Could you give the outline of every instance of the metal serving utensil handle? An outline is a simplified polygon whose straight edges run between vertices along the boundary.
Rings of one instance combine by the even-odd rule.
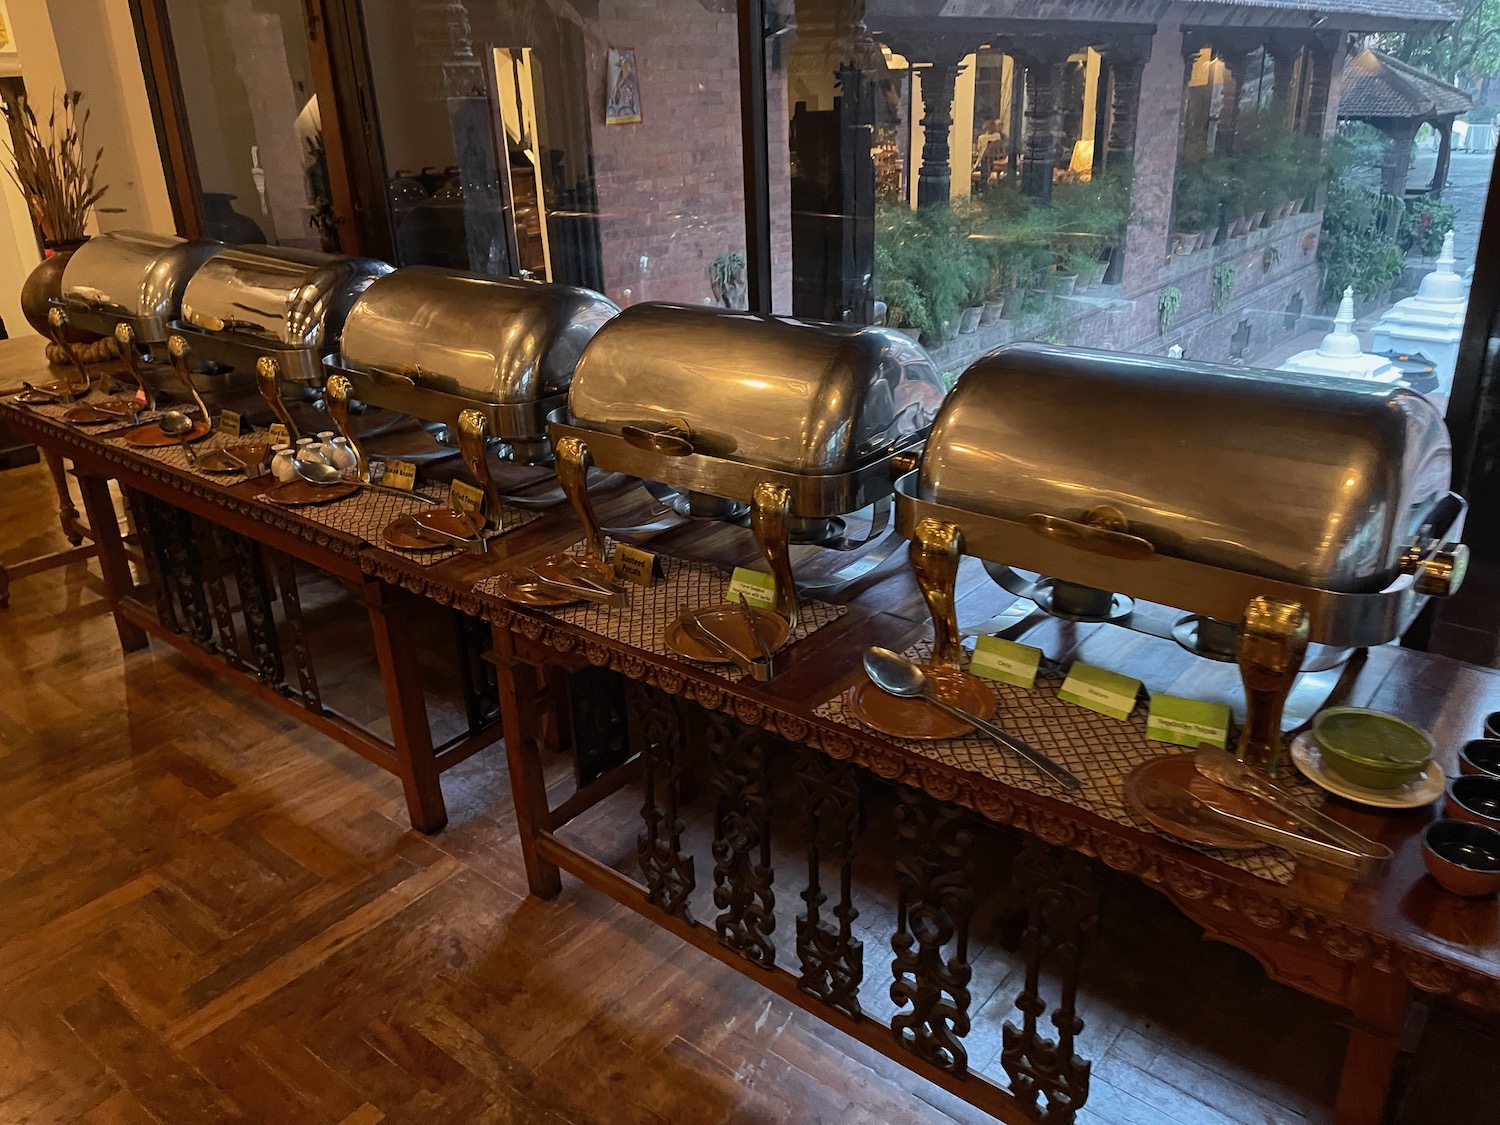
[[[281,396],[280,389],[280,364],[274,357],[263,355],[255,361],[257,387],[262,398],[271,408],[275,416],[286,428],[294,444],[301,436]]]
[[[348,378],[341,374],[334,374],[329,377],[325,386],[325,405],[337,429],[352,451],[356,460],[356,475],[361,482],[369,484],[369,460],[352,423],[349,404],[353,388]]]
[[[1005,729],[933,695],[922,697],[954,717],[973,724],[975,728],[988,735],[1041,772],[1067,789],[1076,790],[1082,787],[1080,779],[1068,770]]]
[[[460,451],[465,462],[476,482],[484,491],[486,499],[486,518],[494,523],[495,528],[501,528],[503,500],[488,465],[487,450],[490,435],[488,422],[483,414],[474,409],[465,409],[458,415],[456,427]]]
[[[144,396],[147,410],[155,412],[157,408],[154,384],[145,372],[145,367],[136,348],[136,338],[133,326],[123,321],[115,325],[114,336],[118,350],[132,378],[140,388]]]
[[[210,420],[206,405],[191,379],[187,364],[187,358],[190,349],[187,339],[180,335],[172,335],[168,342],[168,353],[174,372],[196,404],[202,419],[207,424]]]
[[[675,457],[689,456],[696,451],[687,424],[679,420],[660,430],[651,430],[635,425],[624,425],[621,429],[621,436],[633,446],[662,456]]]
[[[933,662],[957,668],[962,664],[961,638],[956,617],[956,577],[964,546],[963,534],[958,525],[925,516],[916,526],[908,550],[909,561],[933,622],[934,634]]]
[[[47,312],[47,322],[51,339],[77,371],[81,379],[83,393],[87,395],[91,382],[88,373],[77,353],[65,338],[65,330],[68,324],[66,312],[60,306],[54,305]],[[71,375],[67,375],[59,381],[63,388],[63,401],[71,404],[75,399]]]
[[[784,486],[764,481],[757,484],[752,492],[750,515],[751,530],[772,574],[775,587],[776,611],[788,620],[789,629],[795,629],[798,619],[798,607],[794,573],[791,561],[788,522],[790,517],[791,497],[790,490]]]
[[[556,442],[554,448],[556,475],[583,528],[586,555],[602,562],[605,554],[604,537],[588,492],[587,473],[594,462],[586,444],[577,436],[567,436]]]
[[[1236,758],[1276,778],[1288,774],[1289,757],[1281,734],[1282,712],[1308,648],[1310,627],[1307,612],[1301,605],[1258,596],[1249,603],[1241,620],[1237,657],[1247,697],[1247,716],[1236,751]]]

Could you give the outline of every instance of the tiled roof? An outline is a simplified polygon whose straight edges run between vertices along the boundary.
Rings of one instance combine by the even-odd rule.
[[[1462,112],[1472,107],[1472,99],[1461,90],[1393,57],[1366,48],[1352,59],[1345,67],[1338,107],[1339,117],[1357,119],[1384,118],[1420,119]]]
[[[1356,30],[1377,30],[1384,27],[1412,23],[1446,25],[1456,22],[1462,15],[1461,0],[1342,0],[1208,0],[1215,6],[1235,6],[1276,9],[1309,13],[1358,17],[1354,20],[1342,19],[1336,22]]]

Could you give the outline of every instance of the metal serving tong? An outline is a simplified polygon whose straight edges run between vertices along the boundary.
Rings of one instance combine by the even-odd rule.
[[[1224,750],[1204,746],[1194,756],[1195,767],[1201,775],[1227,788],[1249,793],[1294,821],[1303,828],[1342,849],[1368,861],[1384,862],[1393,855],[1389,848],[1358,833],[1329,816],[1306,804],[1265,775],[1235,758]]]
[[[688,635],[721,658],[730,660],[747,675],[757,682],[766,682],[773,676],[773,666],[770,657],[755,657],[741,651],[728,639],[713,631],[692,613],[684,613],[680,619],[682,628]],[[763,637],[757,628],[750,628],[763,652],[768,650]]]

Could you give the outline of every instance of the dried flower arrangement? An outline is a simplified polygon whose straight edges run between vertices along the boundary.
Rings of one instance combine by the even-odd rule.
[[[60,112],[55,98],[44,131],[25,98],[3,105],[3,112],[9,121],[12,144],[3,145],[11,160],[5,169],[26,200],[38,228],[50,246],[86,239],[85,225],[90,211],[108,189],[96,183],[103,148],[96,149],[90,163],[85,145],[85,134],[90,112],[77,113],[84,95],[76,90],[62,94]]]

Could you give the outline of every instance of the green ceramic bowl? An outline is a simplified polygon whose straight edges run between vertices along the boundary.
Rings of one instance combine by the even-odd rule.
[[[1430,736],[1414,726],[1385,713],[1361,708],[1330,708],[1318,714],[1313,721],[1312,733],[1327,767],[1353,784],[1371,789],[1386,790],[1399,788],[1419,776],[1432,758],[1434,747]]]

